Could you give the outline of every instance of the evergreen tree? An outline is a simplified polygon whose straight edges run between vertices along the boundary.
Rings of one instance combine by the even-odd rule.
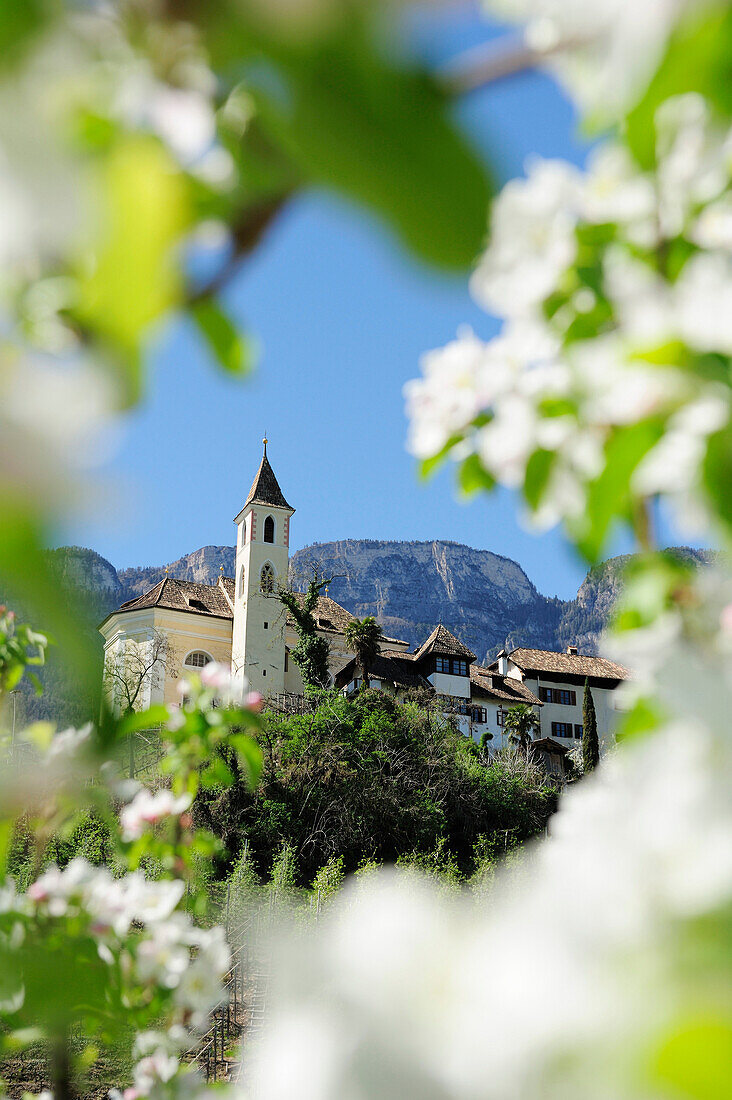
[[[297,645],[290,651],[290,656],[300,670],[306,692],[326,688],[329,682],[329,661],[330,649],[328,641],[319,634],[314,614],[321,592],[330,582],[332,578],[320,579],[315,575],[309,583],[304,600],[301,602],[297,594],[287,591],[280,591],[279,599],[293,618],[298,638]]]
[[[593,770],[599,762],[599,745],[595,707],[588,680],[587,678],[585,682],[583,705],[583,723],[582,750],[583,766],[586,773]]]

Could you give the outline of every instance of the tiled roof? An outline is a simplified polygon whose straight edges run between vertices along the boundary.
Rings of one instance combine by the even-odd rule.
[[[369,667],[369,677],[400,687],[420,687],[432,690],[432,685],[416,671],[412,662],[402,660],[400,656],[379,654]],[[357,670],[357,661],[353,657],[335,677],[335,686],[338,690],[351,682]]]
[[[525,703],[542,706],[541,701],[520,681],[513,677],[503,676],[485,667],[473,665],[470,669],[470,678],[471,684],[475,690],[473,694],[483,693],[500,698],[514,705]]]
[[[319,628],[325,631],[344,633],[349,622],[355,620],[354,616],[330,597],[321,594],[319,598],[313,613]],[[406,641],[383,636],[382,641],[387,643],[407,645]],[[305,593],[293,593],[300,603],[304,602]]]
[[[631,678],[631,671],[620,664],[601,657],[524,648],[518,648],[510,652],[509,657],[524,673],[529,672],[568,674],[577,676],[603,679],[622,680]]]
[[[354,619],[353,615],[331,598],[324,595],[320,595],[313,613],[316,622],[321,629],[339,632],[344,632],[348,623]],[[305,593],[294,593],[297,600],[302,604],[305,599]]]
[[[416,650],[415,657],[418,660],[431,653],[442,655],[456,656],[466,658],[470,661],[475,660],[475,655],[456,637],[440,623],[432,632],[424,643]]]
[[[530,748],[534,750],[541,750],[552,753],[556,753],[562,755],[567,755],[571,749],[552,738],[546,737],[534,739],[530,744]]]
[[[245,503],[245,507],[252,502],[286,508],[290,508],[281,490],[265,452]]]
[[[176,579],[168,576],[147,592],[140,596],[121,605],[117,612],[124,612],[156,607],[191,612],[229,619],[234,617],[224,594],[218,585],[207,585]]]

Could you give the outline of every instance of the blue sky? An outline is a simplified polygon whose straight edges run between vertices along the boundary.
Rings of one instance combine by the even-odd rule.
[[[379,222],[327,192],[311,192],[295,201],[226,292],[225,301],[234,318],[256,337],[261,351],[255,376],[235,383],[215,371],[192,330],[180,322],[170,325],[154,344],[146,400],[125,420],[119,448],[105,470],[110,486],[92,521],[79,522],[64,531],[60,540],[93,547],[117,566],[162,564],[206,544],[230,544],[235,539],[232,519],[243,503],[260,458],[262,432],[268,431],[270,458],[287,499],[297,510],[291,527],[292,550],[315,541],[349,538],[402,539],[451,539],[516,559],[543,593],[573,596],[586,570],[557,532],[536,536],[520,528],[515,500],[507,492],[462,503],[456,499],[451,468],[420,485],[413,459],[406,453],[402,385],[417,373],[421,353],[449,341],[465,322],[489,337],[498,326],[470,301],[466,278],[439,276],[406,256]],[[528,155],[561,156],[581,164],[585,153],[570,106],[550,79],[528,74],[475,94],[458,105],[458,118],[505,179],[520,173]],[[495,33],[468,5],[458,13],[422,16],[413,31],[413,47],[436,64]]]

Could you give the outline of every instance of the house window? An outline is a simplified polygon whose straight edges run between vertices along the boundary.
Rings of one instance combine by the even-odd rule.
[[[265,621],[263,624],[263,627],[266,631],[268,628],[268,621]]]
[[[186,656],[183,667],[196,669],[205,667],[207,664],[212,662],[213,658],[207,653],[203,651],[193,651]]]
[[[498,727],[503,727],[505,724],[505,712],[499,708],[496,713],[496,723]]]
[[[274,568],[268,561],[262,568],[260,575],[260,591],[265,594],[272,594],[274,591],[275,577]]]
[[[472,719],[477,724],[486,724],[487,720],[487,710],[482,707],[472,707]]]
[[[552,722],[552,737],[572,738],[573,734],[573,727],[571,723],[561,722]]]
[[[442,673],[450,673],[450,662],[448,658],[438,657],[435,660],[435,671]]]
[[[266,543],[274,543],[275,539],[275,524],[272,516],[268,515],[265,520],[263,531],[263,541]]]
[[[567,705],[576,706],[576,692],[572,690],[546,687],[539,685],[539,697],[541,701],[563,705]]]
[[[575,739],[581,740],[583,735],[583,724],[574,724],[574,735]]]

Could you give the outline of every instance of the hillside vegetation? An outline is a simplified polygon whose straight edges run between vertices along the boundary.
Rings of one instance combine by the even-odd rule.
[[[261,741],[265,761],[259,787],[252,793],[237,772],[235,760],[226,758],[238,781],[224,790],[201,793],[193,816],[223,840],[229,855],[218,873],[222,874],[248,841],[248,858],[263,879],[268,876],[284,846],[294,854],[293,883],[309,885],[322,867],[337,858],[347,873],[370,861],[433,863],[439,868],[453,868],[459,875],[471,875],[486,856],[501,854],[541,832],[556,805],[556,793],[540,771],[510,752],[489,764],[472,741],[460,734],[450,720],[421,700],[399,705],[383,691],[364,691],[353,701],[325,692],[313,714],[283,716],[267,714]]]

